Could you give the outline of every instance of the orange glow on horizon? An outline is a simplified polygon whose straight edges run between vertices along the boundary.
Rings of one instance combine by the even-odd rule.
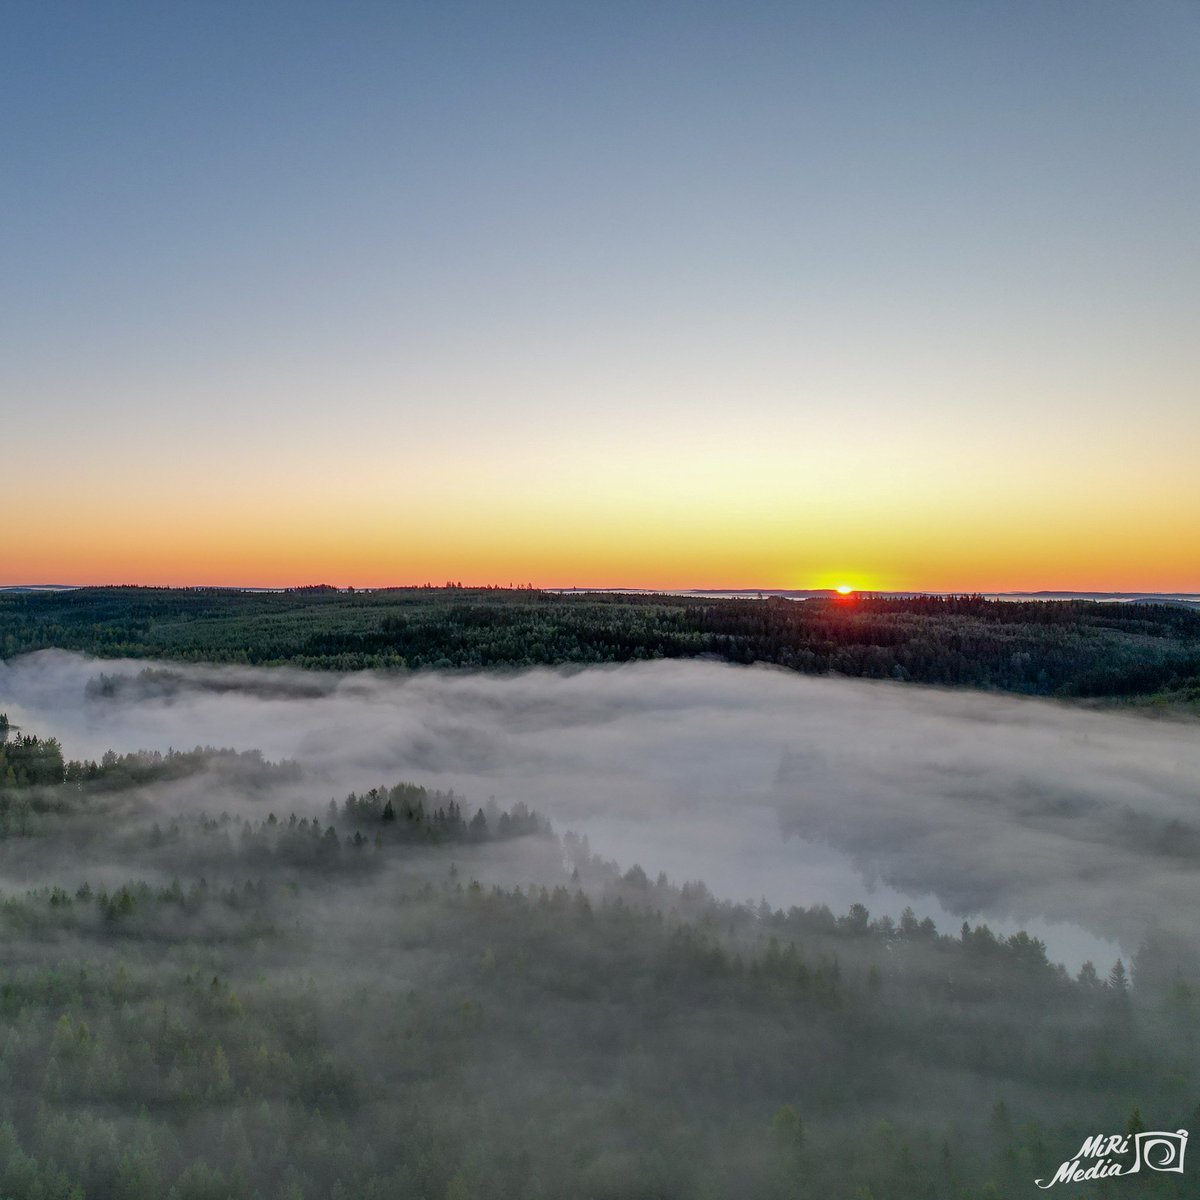
[[[110,473],[102,479],[50,479],[33,471],[15,484],[25,517],[8,521],[0,548],[0,584],[286,587],[320,583],[368,588],[460,581],[466,586],[631,587],[654,589],[1001,592],[1037,590],[1200,593],[1200,501],[1189,494],[1153,513],[1129,502],[1129,491],[1102,497],[1045,497],[1014,490],[1003,497],[968,491],[950,498],[914,487],[901,505],[881,484],[874,492],[867,483],[832,506],[818,479],[808,492],[789,478],[753,483],[749,475],[676,480],[647,474],[650,486],[581,469],[578,487],[559,477],[476,472],[442,480],[431,471],[401,473],[365,469],[344,484],[335,472],[281,472],[249,482],[228,475],[202,487],[163,471],[150,478]]]
[[[848,599],[865,592],[909,591],[985,593],[1059,591],[1200,593],[1200,572],[1182,563],[1170,569],[1149,553],[1130,553],[1124,564],[1095,555],[1060,555],[1051,548],[1030,543],[1023,560],[1010,550],[990,563],[951,544],[940,549],[916,544],[906,557],[890,545],[875,569],[860,572],[858,586],[837,582],[839,575],[815,561],[807,568],[795,568],[795,549],[765,546],[701,547],[688,538],[660,542],[629,533],[617,546],[582,536],[574,546],[552,538],[489,536],[486,530],[438,542],[435,536],[391,539],[362,533],[337,539],[283,530],[225,536],[219,531],[192,528],[186,535],[147,537],[112,532],[10,547],[0,560],[0,584],[287,587],[321,583],[374,589],[460,582],[468,587],[533,585],[538,588],[644,588],[648,590],[820,590]],[[869,553],[854,556],[870,563]]]

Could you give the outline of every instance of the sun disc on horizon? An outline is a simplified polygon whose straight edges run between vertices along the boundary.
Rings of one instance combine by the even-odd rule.
[[[837,586],[836,590],[839,595],[851,595],[854,589],[849,584],[842,584]]]

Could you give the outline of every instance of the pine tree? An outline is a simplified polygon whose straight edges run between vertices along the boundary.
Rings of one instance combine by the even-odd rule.
[[[1129,987],[1127,973],[1122,961],[1119,957],[1109,974],[1107,982],[1110,989],[1119,996],[1124,996],[1128,994]]]

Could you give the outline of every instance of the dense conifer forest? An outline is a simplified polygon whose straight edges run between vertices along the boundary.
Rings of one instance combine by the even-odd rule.
[[[1200,613],[1183,605],[992,601],[976,596],[948,597],[747,600],[620,594],[566,596],[529,590],[446,587],[348,593],[322,587],[270,593],[195,589],[105,588],[46,593],[0,593],[0,659],[51,646],[90,654],[335,669],[514,668],[534,665],[613,663],[655,658],[711,657],[738,663],[766,662],[803,672],[995,689],[1027,694],[1200,704]]]
[[[979,921],[937,927],[927,915],[733,902],[646,863],[606,861],[533,808],[409,780],[372,781],[336,798],[319,792],[313,769],[247,749],[113,750],[94,759],[67,757],[53,732],[0,717],[0,1197],[4,1200],[674,1200],[997,1200],[1034,1195],[1093,1135],[1200,1127],[1200,958],[1182,923],[1130,915],[1145,937],[1118,957],[1066,970],[1030,932],[998,933]],[[386,678],[439,681],[469,669],[534,667],[685,657],[772,663],[797,671],[1184,707],[1199,695],[1200,615],[1179,606],[992,602],[978,597],[791,601],[449,590],[257,593],[114,588],[0,597],[3,656],[54,648],[148,660],[146,667],[97,669],[74,687],[86,722],[195,702],[303,705]],[[1189,816],[1163,826],[1127,810],[1130,861],[1167,864],[1186,892],[1194,826]],[[1193,1171],[1090,1181],[1090,1196],[1200,1196]],[[1114,819],[1046,790],[1044,820],[1087,819],[1097,839]],[[387,676],[211,669],[202,663],[383,670]],[[805,787],[824,786],[810,756],[789,767]],[[446,735],[468,755],[480,735],[456,725]],[[21,679],[59,678],[51,655]]]
[[[987,1200],[1030,1195],[1093,1133],[1138,1131],[1147,1112],[1171,1129],[1199,1125],[1198,981],[1171,947],[1147,942],[1133,962],[1087,964],[1074,976],[1048,960],[1044,944],[1022,932],[1004,938],[977,924],[944,931],[909,911],[897,922],[856,904],[846,912],[719,903],[702,884],[652,879],[638,865],[609,863],[523,806],[510,811],[407,781],[275,811],[278,789],[296,784],[294,767],[251,753],[205,749],[66,762],[55,740],[5,726],[0,754],[0,873],[10,882],[0,901],[0,1195],[9,1200],[268,1200],[765,1197],[847,1200]],[[1091,1183],[1091,1196],[1198,1196],[1195,1172]],[[173,807],[172,787],[212,777],[238,783],[239,811]]]

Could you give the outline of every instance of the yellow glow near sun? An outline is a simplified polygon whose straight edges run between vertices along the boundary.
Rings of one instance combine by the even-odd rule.
[[[837,586],[836,591],[842,595],[848,595],[852,593],[854,589],[849,584],[842,584]]]

